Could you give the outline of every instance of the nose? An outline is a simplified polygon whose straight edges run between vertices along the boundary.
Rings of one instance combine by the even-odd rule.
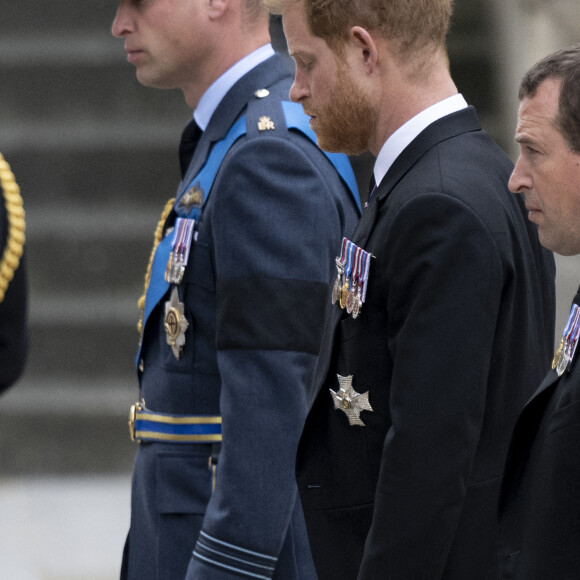
[[[510,191],[515,194],[521,193],[532,188],[532,181],[528,171],[526,171],[525,164],[522,160],[521,155],[519,156],[511,175],[508,184]]]
[[[290,97],[293,102],[300,102],[306,98],[308,93],[306,87],[305,83],[302,81],[300,73],[297,71],[295,75],[294,81],[291,87],[290,92]]]
[[[119,5],[116,15],[112,24],[111,32],[114,37],[120,38],[133,30],[133,25],[129,6],[127,0],[122,0]]]

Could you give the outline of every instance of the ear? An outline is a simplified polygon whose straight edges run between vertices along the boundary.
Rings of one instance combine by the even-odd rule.
[[[372,36],[366,29],[359,26],[353,26],[349,33],[349,41],[358,53],[360,58],[360,63],[366,70],[367,74],[374,72],[378,59],[378,48]]]
[[[206,4],[209,18],[211,20],[220,19],[227,10],[229,6],[230,2],[229,0],[206,0]]]

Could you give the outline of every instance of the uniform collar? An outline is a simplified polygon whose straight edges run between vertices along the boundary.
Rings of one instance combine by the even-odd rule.
[[[193,116],[198,126],[205,131],[214,112],[224,97],[233,86],[245,75],[251,70],[275,54],[271,44],[266,44],[244,57],[219,77],[205,92],[199,102],[193,114]]]

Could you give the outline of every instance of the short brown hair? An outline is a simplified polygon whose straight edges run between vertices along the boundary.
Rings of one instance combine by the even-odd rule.
[[[297,0],[261,0],[262,4],[271,14],[276,15],[281,15],[287,6],[293,1],[299,1]]]
[[[580,154],[580,44],[575,44],[567,48],[554,52],[536,63],[524,76],[520,85],[519,94],[520,100],[533,97],[541,84],[549,78],[561,79],[558,112],[556,120],[557,125],[572,151]]]
[[[453,0],[304,0],[309,24],[313,33],[325,39],[328,44],[344,39],[352,26],[361,26],[368,30],[378,30],[387,39],[398,41],[401,56],[423,48],[428,45],[444,46],[452,11]]]

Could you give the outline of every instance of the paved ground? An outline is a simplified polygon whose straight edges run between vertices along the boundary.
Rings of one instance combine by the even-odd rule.
[[[130,476],[118,476],[108,477],[100,476],[0,479],[0,580],[114,580],[118,578],[122,551],[129,520],[129,506]]]

